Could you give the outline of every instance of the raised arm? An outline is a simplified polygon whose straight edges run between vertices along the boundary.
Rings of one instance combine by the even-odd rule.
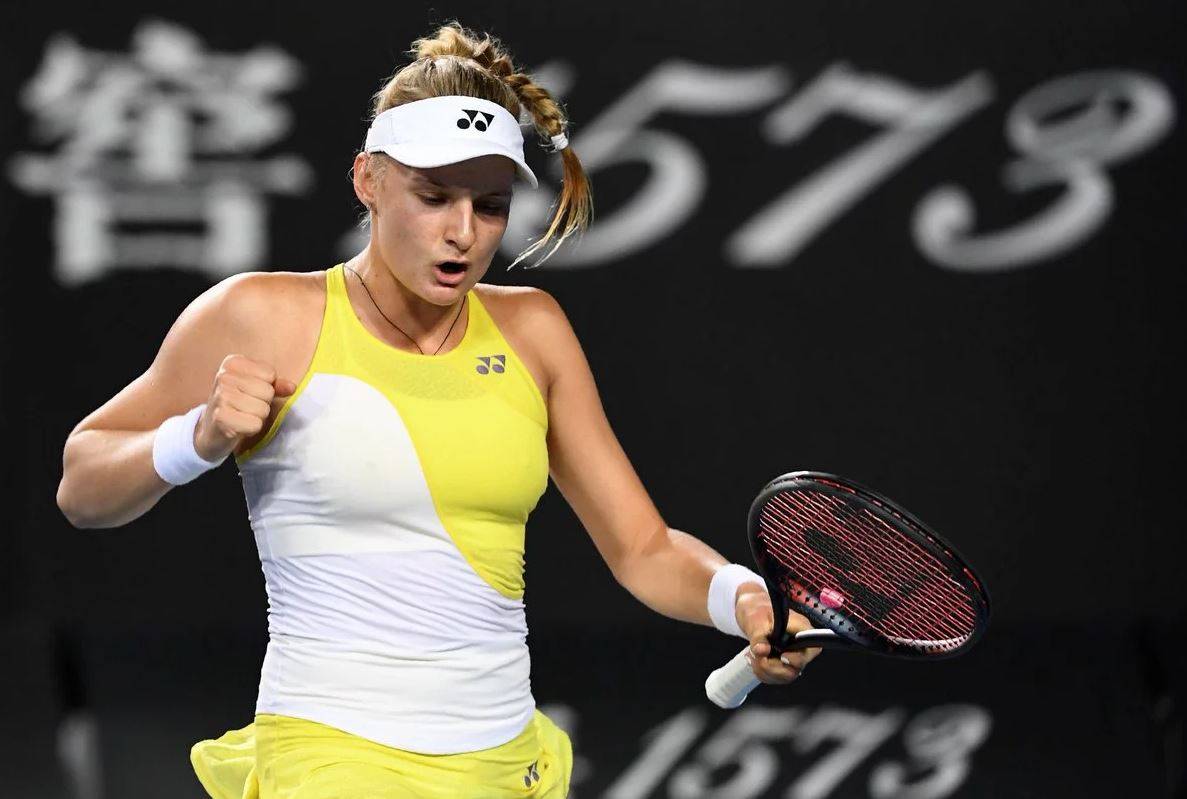
[[[568,319],[554,297],[538,289],[526,294],[528,321],[523,328],[531,340],[548,342],[544,359],[549,383],[548,398],[549,422],[548,444],[551,477],[593,540],[617,581],[645,605],[670,618],[715,627],[707,607],[711,582],[719,567],[728,563],[723,556],[691,534],[668,527],[641,482],[607,421],[589,364]],[[763,683],[789,683],[820,650],[786,653],[784,663],[769,657],[770,647],[766,640],[774,622],[769,595],[761,584],[750,582],[740,585],[725,604],[732,605],[744,637],[751,641],[754,673]],[[806,618],[792,612],[787,629],[797,631],[811,627]]]
[[[171,327],[150,367],[107,402],[84,418],[68,436],[63,453],[63,475],[57,491],[57,504],[71,524],[80,528],[103,528],[120,526],[148,512],[173,486],[160,478],[153,464],[153,443],[157,428],[169,417],[184,414],[195,406],[207,402],[221,364],[230,353],[244,353],[247,357],[272,362],[273,353],[261,329],[272,277],[269,273],[246,273],[227,278],[192,301]]]

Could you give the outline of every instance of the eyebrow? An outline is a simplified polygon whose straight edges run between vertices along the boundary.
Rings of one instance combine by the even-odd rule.
[[[420,173],[414,173],[413,178],[414,181],[422,184],[430,184],[439,188],[447,188],[447,185],[437,181]],[[512,197],[512,190],[505,191],[489,192],[483,196]]]

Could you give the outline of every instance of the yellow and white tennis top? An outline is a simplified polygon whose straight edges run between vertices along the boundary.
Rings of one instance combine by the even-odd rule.
[[[537,386],[472,289],[468,294],[466,330],[459,346],[439,356],[413,354],[383,343],[365,328],[348,302],[342,263],[326,271],[327,303],[313,361],[262,440],[236,458],[266,583],[270,638],[263,664],[256,711],[314,720],[392,747],[425,753],[455,753],[493,747],[516,737],[534,716],[524,602],[524,523],[548,484],[547,408]]]

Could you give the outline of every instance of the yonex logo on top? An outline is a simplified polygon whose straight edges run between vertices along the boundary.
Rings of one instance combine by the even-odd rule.
[[[478,131],[483,132],[487,130],[490,123],[494,118],[494,114],[476,110],[462,109],[466,117],[459,118],[456,123],[460,129],[467,129],[472,126]],[[483,118],[477,118],[479,114]]]
[[[491,356],[476,356],[481,363],[476,366],[476,371],[480,374],[485,375],[492,371],[496,373],[501,373],[505,372],[505,354],[498,354]]]

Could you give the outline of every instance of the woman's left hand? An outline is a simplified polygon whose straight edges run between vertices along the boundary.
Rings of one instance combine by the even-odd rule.
[[[768,637],[773,630],[774,616],[769,594],[765,588],[755,583],[744,583],[739,589],[735,611],[738,623],[750,642],[750,651],[748,656],[756,677],[765,684],[786,684],[794,680],[803,672],[805,665],[820,654],[821,649],[816,647],[782,653],[782,660],[770,656],[771,648]],[[787,631],[793,633],[813,628],[808,618],[791,610],[788,616]]]

